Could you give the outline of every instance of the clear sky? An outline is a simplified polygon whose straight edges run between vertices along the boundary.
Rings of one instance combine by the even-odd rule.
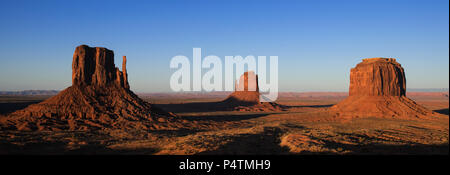
[[[128,57],[128,73],[132,90],[139,92],[169,92],[169,78],[175,70],[169,68],[170,59],[174,56],[182,54],[192,58],[192,47],[201,47],[203,56],[212,54],[222,57],[232,55],[279,56],[279,91],[348,91],[350,68],[354,67],[362,58],[375,57],[394,57],[405,68],[408,88],[449,88],[449,0],[373,0],[345,1],[336,0],[272,1],[162,1],[98,1],[67,0],[53,1],[46,0],[32,1],[13,0],[0,2],[0,90],[55,89],[63,89],[71,85],[71,68],[72,58],[75,47],[82,44],[105,47],[115,51],[116,65],[120,68],[122,54]]]

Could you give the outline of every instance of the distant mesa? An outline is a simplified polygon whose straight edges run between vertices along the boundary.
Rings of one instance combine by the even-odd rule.
[[[234,109],[232,110],[245,111],[276,111],[283,110],[283,106],[272,102],[260,102],[260,95],[258,81],[258,76],[253,71],[249,71],[244,73],[244,74],[240,76],[239,82],[236,82],[235,91],[226,98],[222,103],[224,106]]]
[[[172,129],[185,126],[179,122],[176,116],[155,107],[139,98],[129,88],[126,66],[126,56],[123,57],[122,71],[115,67],[113,51],[100,47],[90,47],[86,45],[81,45],[76,48],[73,56],[72,71],[72,85],[54,96],[40,103],[31,105],[24,109],[14,112],[7,116],[0,119],[0,130],[50,130],[54,131],[63,130],[92,130],[112,128],[119,129],[143,129],[147,130],[158,129]]]
[[[406,81],[404,69],[401,66],[394,58],[368,58],[359,63],[356,67],[351,69],[350,76],[350,80],[349,97],[337,104],[331,107],[330,111],[334,113],[336,117],[347,118],[372,117],[395,118],[411,119],[412,118],[427,118],[434,113],[405,96],[406,92]]]

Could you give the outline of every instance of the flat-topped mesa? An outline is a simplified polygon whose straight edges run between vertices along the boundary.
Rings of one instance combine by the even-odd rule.
[[[354,68],[351,69],[350,76],[350,86],[349,95],[352,96],[404,96],[406,92],[406,80],[404,70],[399,63],[398,64],[394,58],[366,58]]]
[[[367,63],[381,61],[390,62],[397,63],[395,58],[386,58],[380,57],[376,57],[374,58],[368,58],[362,59],[362,61]]]
[[[122,69],[126,72],[122,72],[117,68],[115,67],[114,60],[114,52],[108,49],[101,47],[90,47],[86,45],[81,45],[76,48],[73,58],[72,69],[72,84],[75,86],[85,86],[90,85],[102,87],[109,85],[113,83],[125,88],[129,88],[126,71],[126,64],[124,62]],[[123,59],[126,62],[126,58]]]

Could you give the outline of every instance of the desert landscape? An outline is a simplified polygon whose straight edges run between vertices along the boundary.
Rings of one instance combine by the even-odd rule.
[[[213,111],[191,108],[196,106],[222,100],[228,96],[220,92],[214,95],[200,94],[140,94],[141,98],[177,115],[189,122],[194,121],[206,123],[187,130],[172,130],[154,131],[109,129],[94,131],[30,131],[26,132],[12,131],[2,131],[0,149],[2,154],[132,154],[267,154],[393,154],[430,155],[441,154],[448,155],[448,119],[449,109],[448,92],[421,92],[407,93],[408,97],[427,108],[443,115],[443,117],[431,120],[412,120],[381,118],[363,118],[350,121],[338,121],[330,120],[324,110],[344,99],[348,93],[322,92],[319,93],[280,93],[280,99],[276,102],[289,108],[285,111],[277,112],[249,112],[227,111]],[[29,104],[34,104],[49,98],[49,96],[1,96],[0,103],[3,116],[10,111],[23,108]],[[204,126],[209,124],[218,125],[214,127]]]
[[[186,93],[155,93],[135,94],[130,88],[126,66],[127,58],[123,57],[122,71],[114,66],[114,51],[101,47],[81,46],[76,47],[72,62],[72,86],[54,94],[34,95],[7,94],[0,96],[0,154],[102,154],[189,155],[303,155],[307,154],[322,155],[386,154],[391,155],[448,155],[449,147],[449,92],[407,92],[404,68],[394,58],[374,58],[364,59],[350,71],[350,92],[280,92],[277,102],[259,102],[258,76],[250,71],[243,74],[235,87],[236,92]]]

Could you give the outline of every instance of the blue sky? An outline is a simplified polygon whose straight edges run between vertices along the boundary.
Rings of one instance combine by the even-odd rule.
[[[363,58],[376,57],[394,57],[405,68],[408,88],[449,88],[449,5],[447,0],[400,1],[394,0],[341,1],[337,0],[274,1],[96,1],[51,1],[47,0],[33,1],[14,1],[1,1],[0,10],[0,90],[55,89],[63,89],[71,85],[71,63],[75,47],[82,44],[105,47],[115,51],[116,65],[120,67],[122,54],[127,56],[129,79],[132,90],[139,92],[170,92],[169,79],[174,70],[169,68],[170,59],[174,56],[182,54],[192,58],[192,48],[201,47],[203,56],[212,54],[223,58],[229,55],[279,56],[279,91],[348,91],[349,71]]]

